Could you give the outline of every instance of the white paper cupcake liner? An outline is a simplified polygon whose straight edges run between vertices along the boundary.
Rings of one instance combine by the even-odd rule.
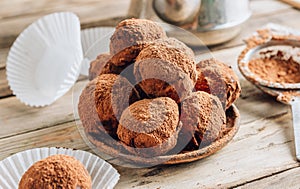
[[[64,12],[60,13],[56,13],[45,16],[33,23],[21,33],[12,46],[7,59],[7,77],[9,85],[17,98],[27,105],[38,107],[48,105],[52,103],[67,92],[72,87],[79,75],[81,64],[83,58],[80,34],[80,23],[78,18],[75,14],[68,12]]]
[[[81,34],[82,50],[83,48],[84,59],[82,63],[81,74],[87,76],[88,74],[89,67],[92,60],[96,59],[97,56],[102,53],[106,53],[109,52],[109,48],[110,38],[115,30],[115,28],[113,27],[94,27],[96,28],[91,28],[83,30],[82,30]]]
[[[84,151],[61,148],[38,148],[21,152],[11,156],[5,159],[0,162],[0,188],[10,189],[14,189],[18,188],[19,181],[20,181],[24,173],[36,162],[52,155],[61,154],[67,155],[75,158],[81,162],[85,167],[91,176],[92,180],[92,189],[98,189],[102,188],[105,189],[109,189],[114,188],[118,181],[120,176],[117,171],[109,164],[103,160],[96,156],[90,153]]]

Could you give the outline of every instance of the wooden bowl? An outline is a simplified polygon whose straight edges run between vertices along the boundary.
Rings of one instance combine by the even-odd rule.
[[[152,166],[162,164],[176,164],[190,162],[198,160],[206,157],[216,152],[225,146],[234,137],[237,132],[239,127],[239,123],[240,115],[238,110],[234,104],[226,110],[227,123],[226,121],[227,130],[223,137],[219,139],[207,146],[198,150],[190,151],[183,152],[178,154],[166,155],[148,158],[139,156],[129,152],[133,150],[132,148],[114,139],[104,132],[99,129],[87,129],[91,127],[87,125],[78,124],[78,128],[86,142],[95,153],[103,157],[107,155],[111,156],[112,158],[107,159],[108,161],[113,160],[112,164],[113,162],[119,162],[115,164],[120,164],[120,162],[128,163],[137,166]],[[87,122],[84,123],[87,124]]]

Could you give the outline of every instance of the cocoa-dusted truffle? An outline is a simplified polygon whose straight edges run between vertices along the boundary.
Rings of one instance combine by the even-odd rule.
[[[178,132],[179,128],[178,129],[179,113],[178,106],[175,101],[167,97],[162,97],[160,98],[150,99],[146,99],[135,102],[124,111],[121,117],[117,132],[119,139],[129,146],[136,148],[136,152],[141,155],[149,157],[152,156],[156,156],[164,154],[173,148],[176,144]]]
[[[96,60],[92,61],[89,70],[89,80],[92,80],[98,76],[102,74],[119,74],[127,67],[125,66],[117,66],[115,65],[110,61],[112,57],[110,54],[106,53],[107,54],[100,54],[99,57],[98,55]]]
[[[114,118],[110,120],[106,121],[101,121],[99,117],[96,109],[95,94],[95,90],[97,82],[97,78],[88,83],[82,92],[79,100],[78,111],[83,128],[89,141],[99,149],[103,148],[100,143],[104,143],[109,146],[123,153],[128,153],[131,151],[126,149],[128,146],[120,142],[117,138],[116,133],[116,129],[118,122]],[[130,100],[130,103],[134,102],[135,98],[134,100],[133,95]]]
[[[83,91],[80,97],[79,104],[79,115],[87,132],[96,129],[104,130],[109,134],[114,137],[116,136],[116,131],[119,119],[124,109],[130,105],[130,104],[139,99],[139,95],[134,88],[128,81],[127,79],[119,75],[111,74],[102,74],[90,82],[87,86]],[[95,129],[95,124],[99,126],[99,120],[94,115],[96,111],[102,123],[103,127],[96,127]],[[87,114],[88,111],[91,114]]]
[[[111,60],[113,64],[117,66],[121,66],[131,64],[139,53],[144,47],[144,45],[157,39],[163,38],[167,37],[165,31],[159,25],[152,21],[143,19],[128,19],[123,21],[118,24],[114,33],[111,38],[110,51],[113,56]]]
[[[207,59],[209,60],[200,61],[197,65],[198,78],[197,82],[195,86],[196,91],[204,91],[214,95],[218,97],[222,104],[225,109],[229,108],[234,101],[238,98],[241,92],[241,87],[237,76],[231,68],[227,65],[215,59]]]
[[[90,81],[83,90],[80,96],[79,100],[78,109],[78,113],[83,126],[86,133],[94,132],[98,132],[98,129],[101,129],[103,131],[110,130],[110,126],[105,129],[104,130],[103,125],[100,120],[98,114],[96,110],[95,95],[95,91],[97,80],[98,79],[93,79],[95,80]]]
[[[170,46],[170,47],[178,49],[182,51],[189,57],[193,60],[194,60],[195,56],[195,55],[192,49],[187,46],[187,45],[180,41],[175,38],[170,37],[168,38],[164,38],[155,40],[153,43],[160,44],[160,43],[163,44]]]
[[[134,74],[136,79],[140,86],[148,96],[153,97],[163,97],[161,96],[169,97],[179,103],[181,99],[189,95],[193,89],[195,84],[197,80],[197,76],[196,65],[193,59],[188,56],[181,50],[177,48],[172,47],[168,44],[160,43],[157,44],[153,43],[142,50],[136,60],[134,67]]]
[[[95,78],[99,75],[100,75],[104,68],[109,61],[111,59],[111,55],[108,53],[104,53],[106,54],[101,54],[97,56],[96,60],[92,61],[90,65],[89,72],[89,80],[93,80]]]
[[[19,183],[19,189],[54,189],[58,188],[73,189],[92,189],[92,184],[91,177],[81,162],[72,157],[65,155],[54,155],[49,157],[35,163],[28,169],[22,177],[21,181]]]
[[[182,122],[181,140],[190,140],[190,142],[186,149],[195,150],[208,145],[218,138],[226,124],[226,119],[225,112],[222,106],[220,101],[217,97],[202,91],[198,91],[193,93],[182,102],[181,111],[181,115],[180,119]]]

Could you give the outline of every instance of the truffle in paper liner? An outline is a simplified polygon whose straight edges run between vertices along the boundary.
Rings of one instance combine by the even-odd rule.
[[[110,27],[98,27],[94,28],[91,28],[82,30],[81,34],[81,38],[83,53],[85,57],[83,61],[81,70],[81,74],[87,76],[91,61],[95,60],[98,55],[100,54],[109,52],[109,48],[110,38],[113,33],[115,29],[116,28]]]
[[[27,170],[30,167],[36,162],[43,159],[53,155],[62,154],[70,156],[75,158],[81,162],[90,174],[92,178],[92,188],[95,189],[101,188],[106,189],[110,189],[114,187],[118,181],[120,176],[117,171],[108,163],[96,156],[90,153],[84,151],[71,149],[59,148],[51,147],[53,148],[38,148],[21,152],[11,156],[5,159],[0,162],[0,188],[10,189],[14,189],[18,188],[19,181],[20,181],[23,175]]]
[[[9,85],[17,98],[27,105],[36,107],[48,105],[52,103],[65,94],[73,85],[78,78],[83,57],[80,36],[80,23],[78,18],[75,14],[68,12],[61,12],[48,15],[43,17],[32,24],[21,33],[12,46],[7,59],[7,77]]]

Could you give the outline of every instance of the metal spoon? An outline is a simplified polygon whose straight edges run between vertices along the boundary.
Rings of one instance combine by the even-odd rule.
[[[283,103],[288,104],[291,106],[293,121],[294,136],[296,156],[297,160],[300,161],[300,85],[299,83],[284,85],[280,83],[271,83],[263,80],[252,73],[248,67],[248,63],[259,50],[266,47],[279,45],[283,45],[296,47],[300,47],[300,41],[294,40],[271,40],[261,45],[251,49],[243,55],[239,59],[238,65],[241,72],[245,77],[245,78],[251,82],[264,92],[268,94],[277,98],[277,100]]]

